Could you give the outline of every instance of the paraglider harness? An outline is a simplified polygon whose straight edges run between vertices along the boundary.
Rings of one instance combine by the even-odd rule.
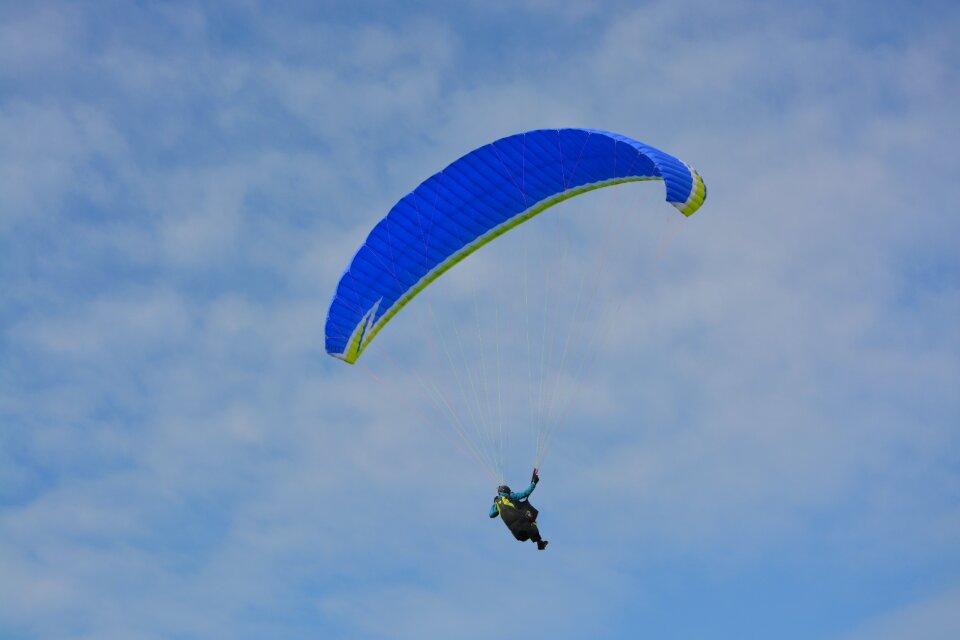
[[[496,508],[503,521],[517,540],[524,541],[530,539],[532,531],[537,529],[536,521],[539,511],[525,499],[515,501],[506,496],[498,495],[495,499]]]

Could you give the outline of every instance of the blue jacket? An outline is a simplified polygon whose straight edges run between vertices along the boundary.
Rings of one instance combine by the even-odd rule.
[[[508,494],[502,493],[497,495],[505,496],[511,500],[522,500],[527,498],[532,493],[537,484],[532,482],[525,490],[518,492],[513,492]],[[496,518],[499,514],[496,503],[494,503],[489,512],[489,518]]]

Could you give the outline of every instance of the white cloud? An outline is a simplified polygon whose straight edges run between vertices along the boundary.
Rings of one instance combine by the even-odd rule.
[[[887,572],[923,568],[947,580],[959,529],[951,451],[956,450],[958,347],[952,197],[955,73],[946,25],[930,25],[878,48],[810,9],[747,11],[660,3],[602,15],[583,9],[590,30],[559,47],[577,20],[555,15],[556,33],[483,39],[449,16],[351,23],[247,7],[240,13],[251,46],[230,45],[231,28],[196,9],[155,12],[170,41],[140,41],[137,11],[73,26],[44,14],[17,22],[34,39],[0,37],[0,60],[31,61],[0,108],[0,197],[6,234],[0,368],[4,499],[0,520],[0,629],[44,637],[267,637],[369,637],[490,636],[492,610],[523,618],[522,629],[554,637],[618,634],[637,604],[679,615],[678,605],[657,600],[660,565],[688,561],[717,580],[788,557],[831,559],[830,578],[878,593]],[[375,219],[420,179],[480,143],[527,128],[578,124],[614,128],[675,152],[701,169],[711,189],[706,207],[677,232],[657,184],[588,195],[473,257],[423,294],[446,329],[473,321],[476,294],[507,315],[513,299],[489,284],[518,268],[520,242],[554,224],[581,244],[564,257],[566,270],[590,269],[606,242],[610,248],[594,317],[610,330],[546,461],[539,497],[552,546],[544,555],[505,539],[503,524],[485,519],[490,489],[426,402],[408,363],[452,387],[426,307],[404,309],[353,369],[321,353],[325,306],[344,265]],[[871,622],[859,620],[856,606],[823,622],[824,628],[900,638],[903,629],[952,630],[953,591]],[[522,364],[502,371],[508,411],[523,416],[528,373]],[[27,74],[58,78],[71,72],[96,90],[47,87],[38,98]],[[528,456],[517,449],[506,460],[510,483],[523,482]],[[95,51],[80,48],[73,34],[106,31]],[[803,580],[777,575],[783,599]],[[523,352],[527,338],[514,332],[501,346]],[[576,341],[570,357],[583,362],[589,341]],[[78,212],[64,205],[79,194],[88,208]],[[601,535],[583,511],[603,514]],[[64,61],[60,37],[79,53]],[[599,218],[615,225],[590,235]],[[500,561],[515,570],[505,582]]]

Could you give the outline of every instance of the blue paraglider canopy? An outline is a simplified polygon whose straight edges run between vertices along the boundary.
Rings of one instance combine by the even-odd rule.
[[[340,279],[328,312],[325,331],[327,353],[353,364],[380,329],[423,288],[478,248],[562,200],[601,187],[640,180],[664,180],[667,200],[688,217],[702,205],[707,193],[703,182],[694,170],[675,157],[630,138],[606,131],[571,128],[536,130],[503,138],[470,152],[431,177],[401,199],[374,227]]]

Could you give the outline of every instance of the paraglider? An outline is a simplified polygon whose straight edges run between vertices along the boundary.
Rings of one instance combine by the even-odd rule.
[[[549,542],[542,539],[537,523],[538,510],[529,503],[528,498],[539,482],[538,470],[534,469],[529,487],[519,492],[512,492],[508,485],[500,485],[497,490],[497,495],[488,514],[490,518],[500,517],[517,540],[522,542],[529,540],[536,543],[539,550],[544,550]]]
[[[474,252],[560,202],[603,187],[641,181],[663,181],[668,202],[688,218],[700,208],[706,197],[706,186],[698,173],[678,158],[626,136],[602,130],[569,128],[536,130],[505,137],[471,151],[430,177],[398,201],[369,233],[340,278],[326,317],[325,344],[327,354],[353,365],[392,318],[428,286]],[[499,371],[496,377],[496,394],[490,392],[486,382],[488,368],[481,347],[477,374],[462,374],[440,337],[449,366],[449,374],[463,398],[465,410],[459,413],[438,384],[428,385],[412,371],[431,400],[443,411],[475,459],[500,486],[489,516],[500,517],[518,540],[533,540],[541,551],[548,544],[541,537],[536,520],[538,512],[527,499],[536,486],[542,455],[563,412],[553,405],[562,396],[559,374],[554,383],[545,383],[542,373],[537,396],[530,392],[531,417],[537,416],[535,468],[530,487],[514,493],[503,482],[503,453],[513,445],[504,442],[504,423],[523,422],[512,417],[505,421]],[[574,334],[569,332],[561,348],[551,349],[547,338],[554,335],[544,327],[538,349],[527,334],[527,358],[542,368],[556,361],[562,367]],[[521,330],[519,318],[507,318],[508,331],[502,332],[498,310],[492,330],[495,342]],[[526,276],[517,275],[500,286],[528,295]],[[546,303],[540,310],[547,320],[554,311]],[[480,330],[479,310],[485,303],[475,303],[476,325]],[[593,338],[603,334],[602,326],[592,326]],[[430,330],[430,345],[441,329]],[[521,351],[505,347],[508,357]],[[498,341],[495,360],[502,360]],[[584,272],[581,292],[588,281]],[[463,348],[458,331],[457,346]],[[580,350],[591,353],[590,345]],[[521,394],[517,386],[509,390]]]

